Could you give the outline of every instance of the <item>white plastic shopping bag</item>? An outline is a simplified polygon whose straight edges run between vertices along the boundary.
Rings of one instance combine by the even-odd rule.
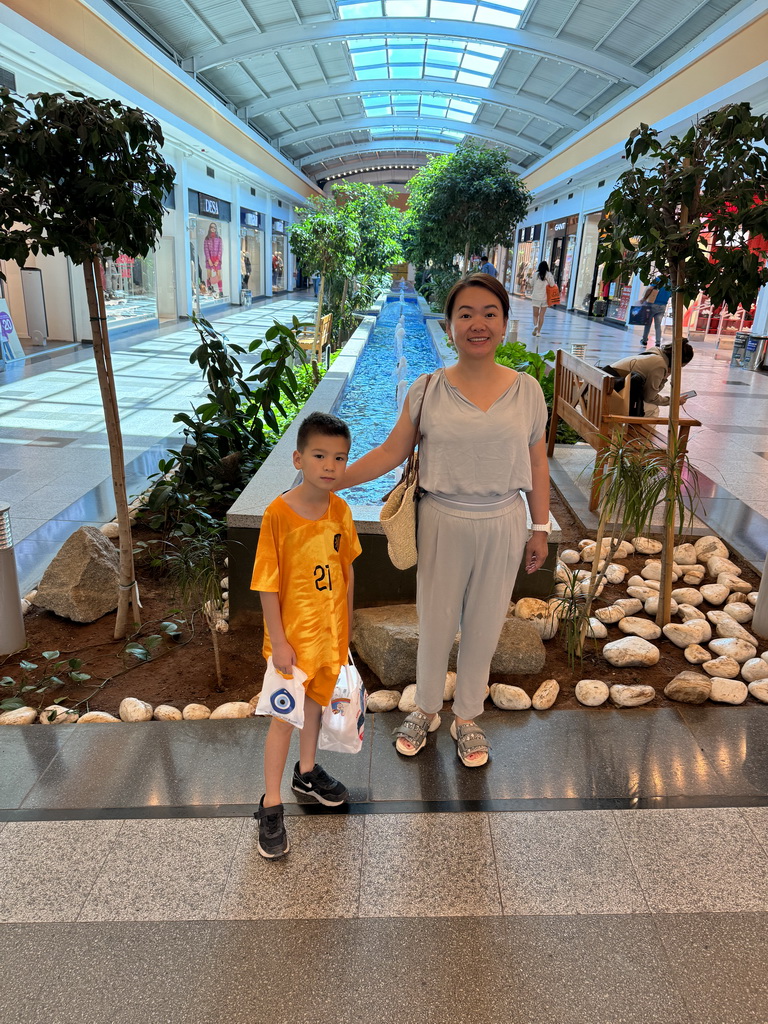
[[[307,678],[303,671],[294,664],[292,677],[284,677],[274,666],[271,655],[268,659],[263,683],[255,711],[256,715],[267,715],[278,718],[301,730],[304,723],[304,706],[305,690],[303,685]]]
[[[361,677],[353,663],[350,652],[348,664],[342,668],[329,705],[323,711],[318,745],[320,749],[349,753],[359,752],[362,746],[365,720],[366,695]]]

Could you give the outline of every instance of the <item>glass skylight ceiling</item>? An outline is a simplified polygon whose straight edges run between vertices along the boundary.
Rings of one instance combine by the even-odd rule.
[[[405,93],[380,96],[363,96],[362,101],[368,117],[441,117],[471,123],[480,104],[476,101],[437,95],[438,96]]]
[[[461,141],[465,136],[465,132],[455,131],[448,128],[442,129],[436,129],[420,127],[414,136],[422,140],[435,139],[448,139],[452,141]],[[373,126],[369,129],[372,140],[404,135],[403,129],[396,126]],[[403,149],[408,149],[408,139],[403,142]]]
[[[505,48],[475,41],[470,42],[440,38],[401,36],[383,36],[363,39],[349,39],[347,43],[355,71],[358,80],[389,78],[414,78],[435,77],[478,86],[488,86],[505,52]],[[376,0],[380,3],[388,0]]]
[[[382,17],[391,18],[418,17],[483,23],[512,28],[517,27],[529,0],[336,0],[341,19]]]

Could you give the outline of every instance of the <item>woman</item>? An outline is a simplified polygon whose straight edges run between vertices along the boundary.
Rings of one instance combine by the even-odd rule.
[[[671,290],[664,286],[662,277],[658,276],[645,290],[640,300],[642,305],[650,305],[650,316],[644,327],[641,344],[646,347],[652,325],[655,327],[656,347],[661,347],[663,328],[663,321],[671,294]]]
[[[652,350],[636,356],[630,356],[612,363],[611,368],[629,378],[633,372],[639,374],[643,379],[643,415],[651,418],[659,416],[659,407],[670,405],[670,397],[660,394],[671,374],[672,344],[661,347],[659,350]],[[687,365],[693,357],[694,351],[688,340],[683,340],[681,366]]]
[[[488,742],[476,719],[482,713],[491,662],[505,620],[514,583],[524,553],[527,573],[541,568],[547,556],[549,525],[549,478],[544,435],[548,412],[541,389],[536,379],[496,363],[494,353],[505,337],[510,299],[502,283],[481,272],[459,281],[449,293],[445,309],[447,332],[459,357],[455,365],[419,377],[409,390],[400,417],[386,441],[347,468],[340,487],[347,488],[386,474],[405,461],[416,441],[416,421],[421,408],[420,483],[427,493],[419,503],[417,601],[420,635],[417,662],[417,711],[409,714],[397,731],[396,750],[411,757],[425,746],[427,733],[439,727],[448,659],[458,628],[462,628],[451,734],[457,741],[459,757],[467,767],[477,767],[488,761]],[[527,540],[526,513],[520,490],[526,491],[533,524],[531,537]]]
[[[206,269],[207,285],[209,292],[216,288],[220,296],[223,296],[223,291],[221,274],[222,262],[222,239],[218,234],[216,224],[211,222],[203,244]]]
[[[542,261],[539,265],[533,280],[533,286],[531,298],[533,307],[533,315],[534,325],[533,336],[538,336],[541,332],[545,313],[548,307],[546,291],[547,286],[555,286],[555,281],[546,261]]]

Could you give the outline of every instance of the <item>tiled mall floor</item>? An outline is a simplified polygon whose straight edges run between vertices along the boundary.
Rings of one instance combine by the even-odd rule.
[[[322,763],[349,785],[353,801],[342,813],[328,813],[284,790],[292,852],[281,862],[267,863],[256,853],[253,811],[260,794],[265,720],[0,729],[0,856],[5,867],[0,892],[0,1020],[5,1024],[344,1024],[411,1020],[457,1024],[766,1024],[768,1020],[768,707],[489,712],[483,717],[493,748],[488,768],[468,771],[458,762],[446,719],[417,759],[399,758],[390,737],[398,714],[368,716],[364,750],[357,756],[327,755]],[[26,575],[78,524],[111,519],[108,464],[91,357],[67,352],[0,376],[0,498],[11,502]],[[768,375],[733,369],[705,343],[684,375],[700,395],[688,408],[705,424],[692,443],[694,459],[710,480],[712,508],[735,538],[754,539],[768,509],[764,467],[768,441]],[[134,493],[153,470],[176,411],[200,397],[201,384],[188,362],[194,334],[182,329],[115,348],[119,394]],[[584,342],[589,361],[602,362],[638,350],[639,331],[630,334],[551,310],[538,350]],[[312,302],[300,296],[218,321],[234,341],[259,336],[275,316],[312,316]],[[582,505],[586,449],[557,452],[552,475]],[[512,333],[530,343],[530,306],[514,300]]]

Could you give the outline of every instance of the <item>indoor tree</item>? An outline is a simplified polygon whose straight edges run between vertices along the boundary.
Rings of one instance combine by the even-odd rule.
[[[624,147],[630,166],[620,177],[605,206],[598,260],[604,263],[604,280],[637,273],[647,283],[659,275],[671,286],[673,307],[673,348],[668,446],[670,460],[677,455],[684,306],[703,291],[715,305],[750,308],[759,286],[768,282],[765,258],[768,251],[768,118],[753,114],[748,103],[731,104],[702,116],[682,135],[671,135],[663,142],[658,131],[644,123],[632,132]],[[671,473],[665,497],[665,535],[661,592],[657,620],[661,625],[669,621],[674,537],[675,475]]]
[[[83,267],[98,378],[103,403],[119,531],[119,596],[114,637],[125,637],[130,622],[140,622],[138,588],[135,579],[122,438],[109,343],[103,283],[103,259],[124,254],[131,257],[146,257],[162,228],[163,201],[172,186],[176,174],[159,152],[164,140],[159,124],[143,111],[110,99],[97,99],[78,93],[61,94],[35,93],[21,101],[4,88],[0,92],[0,257],[24,265],[31,254],[59,252]]]
[[[412,262],[422,266],[431,262],[440,267],[451,267],[456,254],[463,253],[465,272],[472,252],[484,251],[498,245],[513,246],[516,224],[526,216],[532,196],[518,176],[508,168],[508,152],[502,149],[484,147],[471,140],[463,140],[453,153],[434,157],[408,183],[409,196],[405,241],[407,254]]]
[[[321,274],[314,336],[319,337],[326,280],[330,276],[349,277],[354,269],[354,253],[360,242],[359,233],[351,215],[332,198],[321,196],[308,199],[309,208],[296,208],[300,219],[288,228],[289,243],[297,261],[308,275],[317,272]]]
[[[345,216],[350,217],[357,230],[359,242],[354,251],[354,265],[353,276],[365,284],[383,274],[390,266],[403,260],[403,252],[401,240],[402,230],[402,214],[390,203],[396,192],[385,186],[377,186],[365,183],[342,182],[333,186],[332,191],[342,205]],[[345,291],[348,282],[345,278]]]

